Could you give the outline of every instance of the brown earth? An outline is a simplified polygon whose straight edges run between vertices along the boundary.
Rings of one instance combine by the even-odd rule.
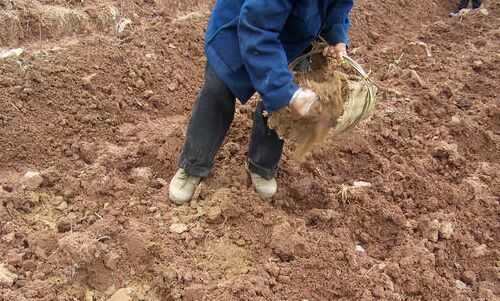
[[[339,71],[336,64],[329,63],[322,54],[318,54],[311,57],[312,63],[308,72],[296,72],[294,76],[295,80],[300,87],[310,89],[315,92],[319,99],[319,102],[311,108],[311,112],[306,117],[302,117],[289,107],[278,111],[271,114],[268,119],[268,123],[269,127],[275,130],[281,138],[287,141],[287,147],[291,149],[292,154],[290,158],[302,162],[305,160],[307,155],[322,143],[327,137],[331,129],[335,127],[339,118],[344,112],[344,100],[347,96],[347,76]]]
[[[239,107],[229,137],[218,155],[213,175],[201,184],[194,201],[189,206],[175,207],[166,200],[166,184],[174,172],[189,110],[203,78],[203,33],[210,1],[48,1],[0,1],[0,26],[18,24],[0,33],[0,47],[24,47],[21,57],[0,60],[0,300],[427,300],[498,300],[500,295],[500,111],[498,89],[500,78],[500,6],[498,1],[487,1],[488,16],[478,11],[459,18],[447,18],[454,1],[358,0],[353,15],[351,54],[383,85],[375,113],[349,136],[330,141],[299,167],[285,154],[278,178],[280,189],[273,202],[261,201],[247,184],[244,163],[254,103]],[[84,19],[67,18],[50,24],[39,9],[49,5],[67,13],[76,9]],[[113,6],[119,17],[100,22]],[[5,13],[18,18],[15,23],[6,23]]]

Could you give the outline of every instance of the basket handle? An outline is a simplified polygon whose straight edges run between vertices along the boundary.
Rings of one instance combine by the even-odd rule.
[[[348,55],[343,55],[345,56],[342,56],[343,63],[346,63],[354,69],[362,78],[371,82],[372,82],[363,67]],[[315,54],[321,53],[324,51],[321,49],[316,49],[300,56],[294,60],[289,64],[289,69],[292,70],[302,61],[310,57]]]

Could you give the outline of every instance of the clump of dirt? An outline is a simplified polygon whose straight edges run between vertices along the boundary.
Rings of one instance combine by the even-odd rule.
[[[202,263],[203,267],[209,270],[221,271],[230,276],[242,274],[246,273],[250,270],[251,266],[250,258],[247,250],[230,241],[220,240],[222,241],[210,243],[207,247],[205,253],[203,253],[205,259]]]
[[[300,87],[311,89],[318,95],[321,107],[318,113],[311,117],[301,117],[289,107],[284,108],[272,114],[269,120],[269,126],[277,131],[280,137],[292,143],[294,158],[300,161],[304,159],[305,155],[324,140],[327,136],[331,128],[333,128],[337,125],[337,121],[344,111],[344,100],[346,99],[347,87],[347,76],[336,69],[322,56],[317,55],[312,58],[314,63],[310,72],[297,72],[295,75],[295,80]]]

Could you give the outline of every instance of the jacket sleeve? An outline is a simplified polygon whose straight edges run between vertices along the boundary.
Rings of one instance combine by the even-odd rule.
[[[294,0],[246,0],[241,8],[238,32],[241,56],[246,69],[255,88],[262,96],[264,103],[265,109],[270,112],[275,111],[287,105],[291,99],[293,95],[298,89],[288,68],[288,60],[282,44],[278,38],[293,7]]]
[[[327,20],[326,25],[321,35],[330,45],[334,45],[338,43],[342,43],[349,44],[349,36],[348,32],[350,27],[349,14],[353,6],[353,0],[337,0],[332,4],[328,8]]]

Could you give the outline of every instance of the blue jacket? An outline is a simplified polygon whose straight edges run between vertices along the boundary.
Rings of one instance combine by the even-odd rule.
[[[205,50],[209,65],[239,100],[244,103],[257,91],[261,94],[266,110],[272,112],[288,104],[291,98],[298,88],[294,82],[291,74],[288,69],[288,63],[300,55],[311,43],[316,37],[321,36],[332,45],[341,42],[348,44],[349,13],[353,5],[353,0],[217,0],[208,24],[205,40]]]

